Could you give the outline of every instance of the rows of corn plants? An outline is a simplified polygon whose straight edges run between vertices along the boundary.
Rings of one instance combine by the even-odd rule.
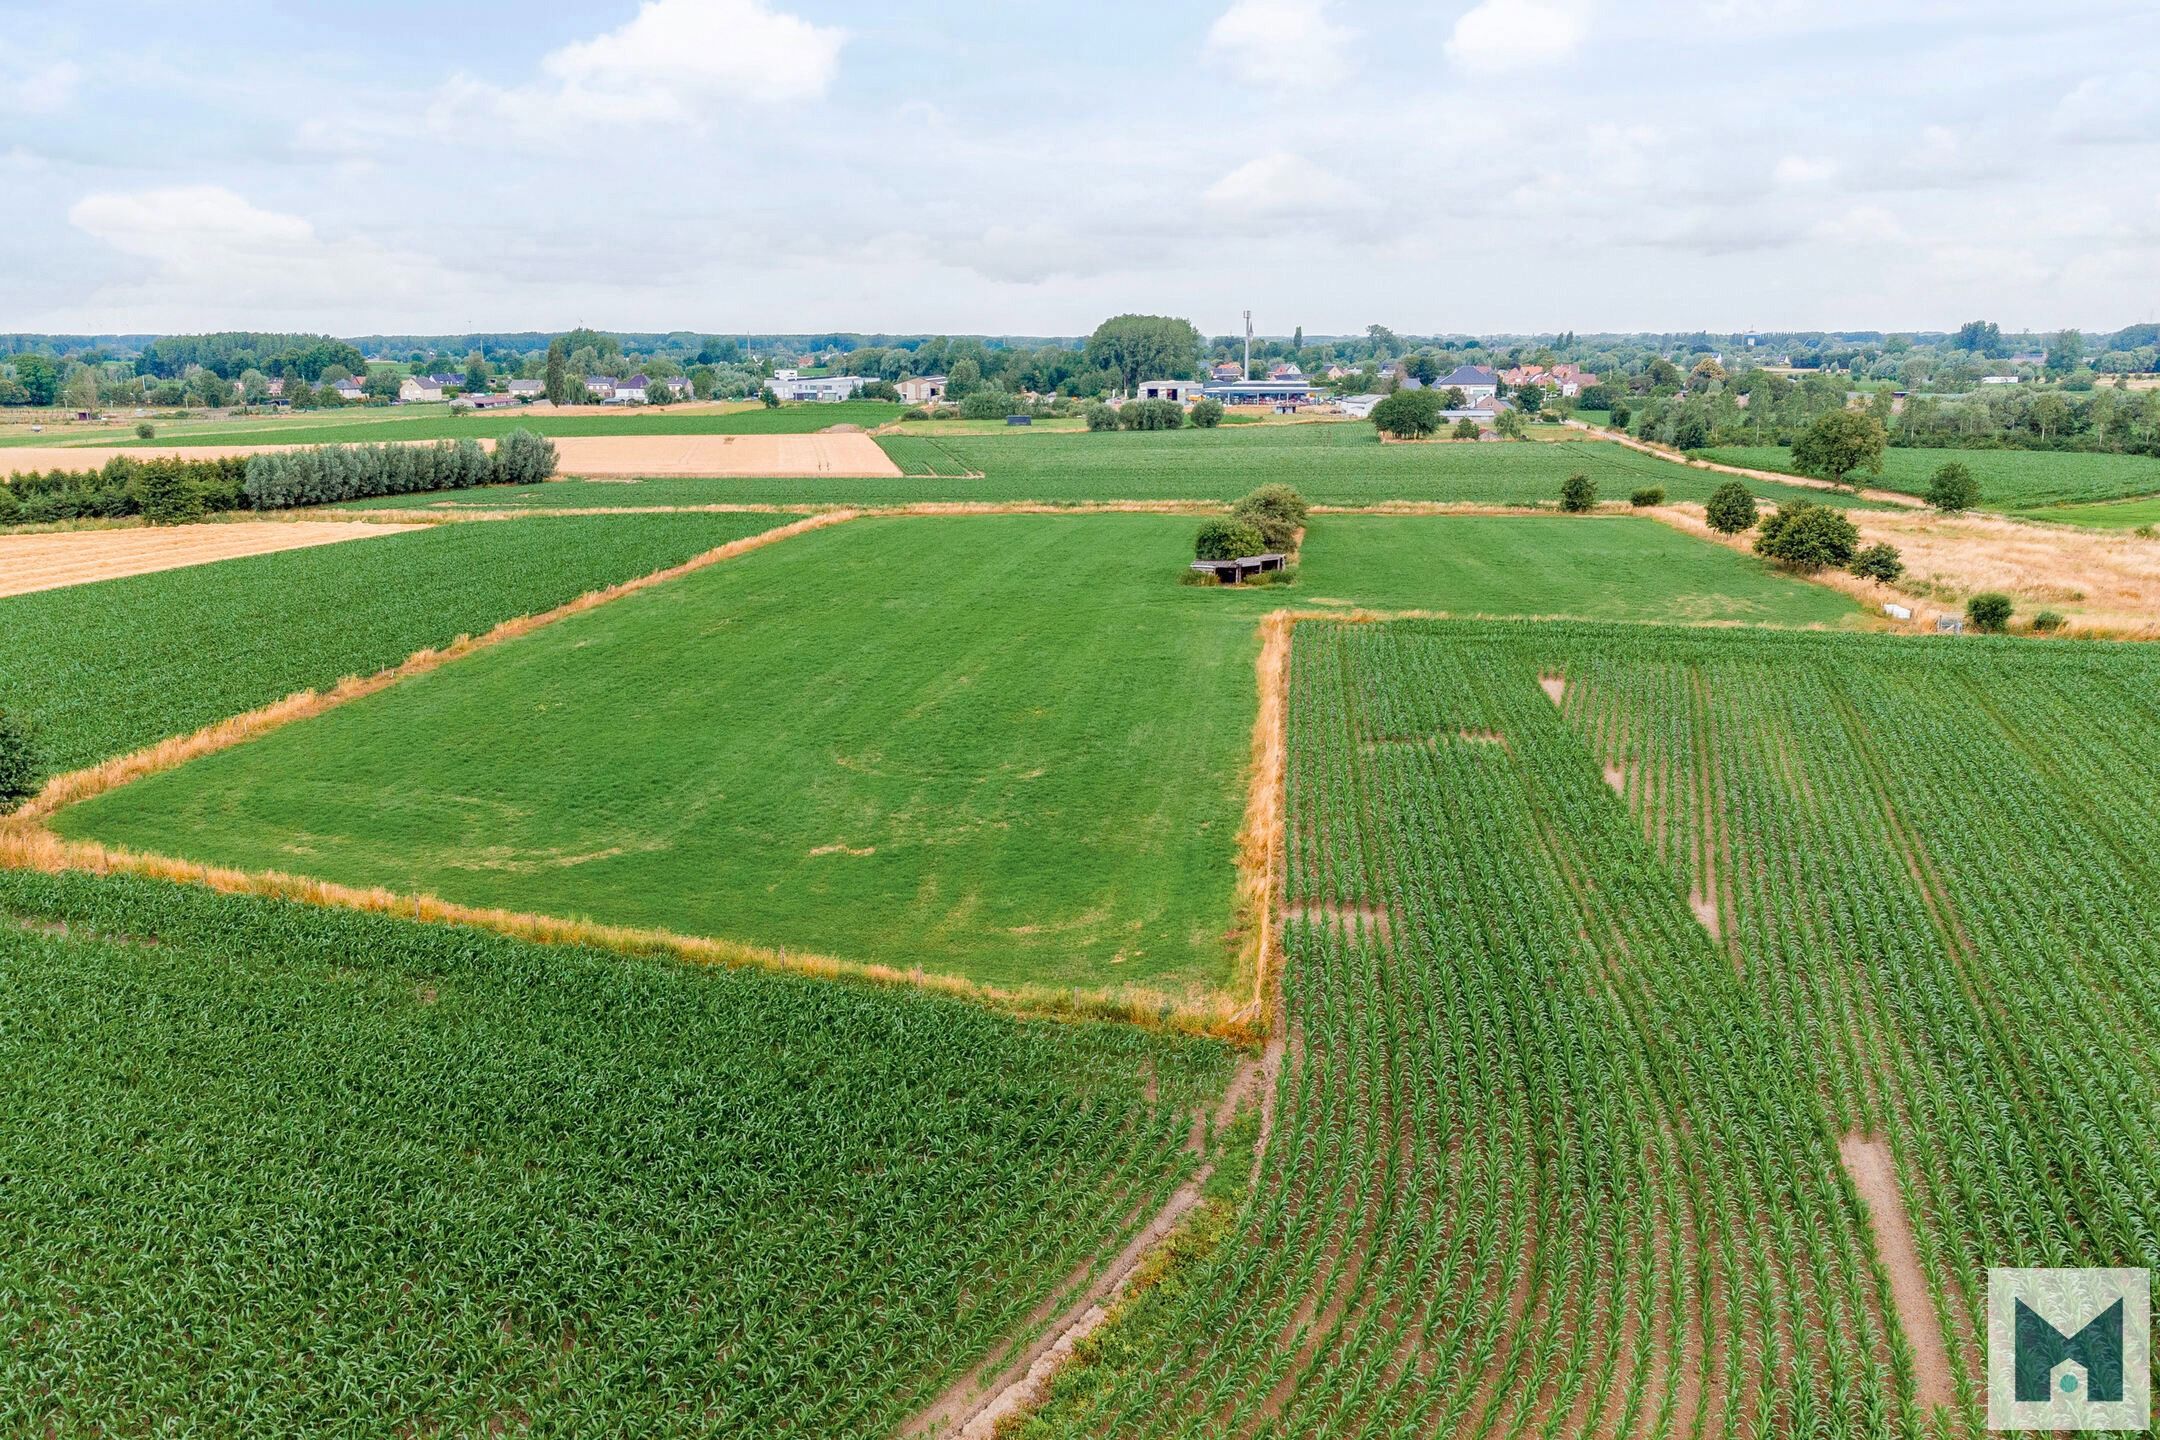
[[[1990,1264],[2158,1265],[2160,946],[2150,922],[2160,850],[2160,771],[2149,760],[2160,668],[2149,649],[1610,627],[1410,623],[1299,627],[1293,658],[1282,1006],[1288,1057],[1258,1178],[1219,1234],[1094,1343],[1030,1426],[1033,1436],[1977,1435],[1986,1406],[1973,1330]],[[1887,1139],[1954,1374],[1949,1393],[1929,1404],[1863,1201],[1839,1162],[1840,1137]]]
[[[970,1367],[1025,1339],[1023,1320],[1073,1270],[1116,1246],[1192,1169],[1186,1138],[1228,1078],[1224,1047],[1122,1027],[1025,1021],[919,992],[689,967],[125,879],[0,873],[0,1435],[883,1435]]]

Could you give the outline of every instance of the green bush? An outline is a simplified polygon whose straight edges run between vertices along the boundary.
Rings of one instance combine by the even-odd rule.
[[[1729,535],[1739,534],[1753,527],[1759,517],[1756,501],[1744,484],[1736,480],[1723,483],[1711,494],[1706,507],[1706,518],[1710,526],[1719,533]]]
[[[2033,618],[2032,627],[2035,632],[2045,634],[2055,632],[2062,629],[2066,623],[2066,618],[2059,612],[2044,609]]]
[[[1597,485],[1587,473],[1578,471],[1569,475],[1563,483],[1560,494],[1560,503],[1563,510],[1570,513],[1584,513],[1593,509],[1597,503]]]
[[[1850,568],[1855,575],[1887,584],[1893,583],[1903,575],[1905,570],[1900,553],[1895,546],[1884,542],[1860,550],[1853,558]]]
[[[1630,497],[1630,504],[1637,508],[1645,508],[1663,505],[1667,498],[1667,491],[1661,486],[1650,486],[1635,490]]]
[[[1452,432],[1453,436],[1456,440],[1474,441],[1480,438],[1481,430],[1477,423],[1468,417],[1464,417],[1456,422]]]
[[[1621,431],[1625,431],[1633,418],[1630,408],[1624,404],[1615,404],[1610,411],[1610,426]]]
[[[1266,550],[1287,552],[1293,545],[1298,530],[1303,527],[1308,515],[1308,506],[1299,493],[1288,484],[1272,483],[1258,488],[1235,503],[1232,514],[1233,521],[1249,526],[1260,535]]]
[[[1858,544],[1858,531],[1851,521],[1840,512],[1819,504],[1804,502],[1780,507],[1764,522],[1754,548],[1757,553],[1795,572],[1811,574],[1830,568],[1843,568],[1851,564]]]
[[[36,739],[26,720],[0,708],[0,815],[11,811],[36,794],[42,781],[44,764]]]
[[[1978,480],[1963,462],[1951,461],[1934,471],[1925,497],[1929,505],[1944,513],[1959,513],[1973,508],[1979,503],[1981,496]]]
[[[1120,427],[1132,431],[1165,431],[1182,429],[1187,421],[1183,407],[1175,401],[1163,399],[1129,401],[1117,411]]]
[[[1212,519],[1203,523],[1196,534],[1194,556],[1195,560],[1229,560],[1262,553],[1267,547],[1260,533],[1253,526],[1234,519]]]
[[[1082,413],[1087,429],[1092,432],[1104,432],[1119,429],[1118,412],[1108,405],[1100,402],[1091,402]]]
[[[204,514],[205,500],[201,487],[188,472],[184,462],[174,459],[156,459],[143,462],[128,486],[137,512],[151,525],[181,524],[200,520]]]
[[[1431,389],[1400,390],[1374,405],[1369,418],[1379,432],[1401,439],[1424,439],[1436,433],[1440,425],[1441,397]]]
[[[155,438],[155,427],[147,421],[138,424],[135,428],[135,434],[139,439],[147,441]]]
[[[556,472],[558,458],[556,449],[549,439],[530,430],[520,428],[508,432],[498,440],[492,456],[493,484],[526,484],[544,481]]]
[[[1983,592],[1968,599],[1966,606],[1966,619],[1975,629],[1985,633],[2001,633],[2007,626],[2013,611],[2013,601],[2009,595],[1999,592]]]
[[[1676,423],[1674,431],[1674,447],[1683,451],[1694,451],[1709,447],[1712,437],[1712,431],[1708,419],[1700,414],[1690,413],[1682,416]]]
[[[930,418],[929,412],[919,406],[910,408],[902,413],[902,421],[924,421]]]
[[[0,481],[0,526],[7,526],[20,523],[22,507],[11,485],[5,481]]]
[[[1001,419],[1014,414],[1026,413],[1025,403],[1018,397],[1010,393],[997,390],[979,390],[969,394],[958,403],[961,418],[971,420],[988,420]]]
[[[1222,422],[1224,415],[1224,407],[1220,402],[1211,398],[1203,398],[1194,404],[1190,413],[1191,422],[1195,427],[1212,429],[1218,427]]]

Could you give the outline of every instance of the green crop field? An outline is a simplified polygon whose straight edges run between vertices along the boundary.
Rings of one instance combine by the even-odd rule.
[[[1186,1138],[1228,1074],[1223,1047],[1122,1026],[1024,1022],[923,993],[649,961],[137,881],[0,873],[0,1433],[36,1435],[886,1435],[981,1357],[998,1355],[1073,1269],[1117,1247],[1195,1163]]]
[[[30,720],[54,769],[69,770],[241,713],[302,689],[327,687],[346,675],[367,674],[518,615],[549,609],[588,591],[657,571],[788,518],[762,515],[558,517],[511,524],[454,524],[0,599],[0,706]]]
[[[1293,651],[1284,987],[1288,1058],[1257,1186],[1222,1198],[1179,1243],[1177,1264],[1064,1374],[1028,1437],[1479,1434],[1860,1435],[1984,1433],[1981,1352],[1989,1265],[2160,1265],[2160,932],[2149,922],[2160,881],[2160,775],[2150,762],[2160,668],[2150,647],[1408,622],[1300,628]],[[1879,1260],[1872,1215],[1841,1156],[1879,1156],[1911,1216],[1917,1264]]]
[[[901,479],[651,479],[631,484],[563,481],[540,486],[458,492],[438,503],[469,507],[681,505],[706,503],[895,504],[924,501],[1232,500],[1267,482],[1291,483],[1314,504],[1354,506],[1405,500],[1527,505],[1556,504],[1562,481],[1577,469],[1594,477],[1606,502],[1625,502],[1635,489],[1661,485],[1672,500],[1700,502],[1729,477],[1681,466],[1602,441],[1382,445],[1366,424],[1310,423],[1171,432],[1031,433],[882,436],[878,441],[904,473]],[[1864,508],[1874,503],[1820,489],[1752,481],[1750,488],[1767,500],[1809,500]],[[419,503],[410,497],[356,502],[357,507],[393,508]]]
[[[860,520],[814,532],[593,611],[254,742],[104,795],[60,818],[63,831],[162,853],[436,894],[457,901],[651,927],[963,974],[982,981],[1203,991],[1227,977],[1233,851],[1253,701],[1256,618],[1278,605],[1328,601],[1631,618],[1737,618],[1825,624],[1855,613],[1850,601],[1643,520],[1319,517],[1298,584],[1241,591],[1179,585],[1194,521],[1173,516]]]
[[[1967,465],[1979,481],[1984,509],[2017,511],[2037,506],[2160,494],[2160,459],[2136,455],[2003,449],[1967,450],[1893,448],[1886,450],[1881,476],[1860,475],[1861,484],[1918,496],[1926,493],[1930,478],[1944,464],[1957,460]],[[1793,472],[1789,450],[1782,447],[1725,446],[1701,452],[1702,458],[1752,468]]]

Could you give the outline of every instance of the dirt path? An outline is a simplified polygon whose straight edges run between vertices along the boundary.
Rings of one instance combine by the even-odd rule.
[[[1781,472],[1762,470],[1691,458],[1682,453],[1629,435],[1623,432],[1569,419],[1562,424],[1591,436],[1676,464],[1691,468],[1804,488],[1841,491],[1845,488],[1823,480]],[[1926,509],[1924,500],[1899,492],[1877,489],[1863,489],[1856,492],[1864,498],[1909,509]]]
[[[0,536],[0,597],[22,594],[209,563],[227,559],[330,544],[424,528],[416,524],[339,521],[303,525],[274,522],[239,522],[47,532]]]
[[[829,434],[658,435],[553,437],[562,475],[588,477],[756,477],[901,478],[901,470],[868,434],[858,433]],[[0,447],[0,476],[54,469],[79,472],[99,469],[114,457],[141,460],[165,457],[204,459],[250,456],[312,447],[304,443],[254,445],[50,447]],[[432,444],[437,441],[388,441],[363,443]],[[478,443],[491,450],[495,441],[483,437]]]
[[[1897,1182],[1892,1155],[1886,1141],[1854,1133],[1840,1138],[1839,1155],[1858,1193],[1866,1203],[1875,1238],[1877,1255],[1887,1275],[1899,1325],[1913,1351],[1917,1406],[1924,1408],[1953,1404],[1954,1388],[1949,1360],[1918,1254],[1913,1229]]]

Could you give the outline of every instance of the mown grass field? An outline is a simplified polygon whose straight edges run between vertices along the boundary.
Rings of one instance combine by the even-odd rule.
[[[156,443],[312,443],[316,432],[393,419],[408,421],[448,419],[448,404],[417,404],[388,408],[342,408],[333,410],[285,413],[277,416],[242,416],[212,419],[205,411],[183,420],[157,418],[155,412],[143,419],[156,429]],[[0,418],[0,446],[100,446],[137,443],[135,428],[139,421],[131,417],[108,424],[68,422],[49,424],[36,433]],[[257,432],[247,442],[233,438],[233,431]]]
[[[2017,512],[2023,518],[2109,530],[2134,530],[2150,526],[2160,526],[2160,496],[2134,500],[2041,507]]]
[[[1194,1165],[1187,1133],[1222,1088],[1230,1060],[1222,1046],[1113,1025],[1025,1022],[922,992],[665,963],[124,879],[0,875],[0,1430],[9,1435],[886,1435],[979,1358],[995,1355],[1073,1269],[1116,1247]]]
[[[1241,591],[1179,585],[1195,522],[1178,516],[1102,515],[859,520],[801,536],[609,605],[258,740],[100,797],[60,817],[62,831],[161,853],[437,894],[453,901],[601,920],[965,975],[982,982],[1205,992],[1228,977],[1234,849],[1254,699],[1255,623],[1269,608],[1320,601],[1623,618],[1736,618],[1827,624],[1855,612],[1841,595],[1770,574],[1757,563],[1637,519],[1319,518],[1298,585]]]
[[[1625,502],[1638,487],[1659,486],[1674,500],[1703,501],[1727,477],[1678,465],[1603,441],[1383,445],[1365,424],[1309,423],[1168,432],[1062,433],[878,437],[904,477],[878,480],[754,479],[652,479],[630,484],[565,481],[534,487],[457,492],[441,503],[473,507],[678,505],[708,503],[897,504],[921,501],[1233,500],[1263,483],[1291,483],[1315,505],[1367,505],[1396,500],[1555,506],[1564,478],[1578,469],[1594,477],[1606,502]],[[1873,502],[1809,487],[1750,482],[1765,499],[1865,506]],[[353,503],[363,508],[396,508],[388,499]]]
[[[71,770],[241,713],[305,688],[327,688],[346,675],[367,674],[512,617],[550,609],[588,591],[657,571],[788,518],[754,515],[555,517],[506,524],[448,524],[342,545],[277,553],[0,599],[0,706],[29,720],[53,769]]]
[[[2149,922],[2160,868],[2160,787],[2148,741],[2160,716],[2160,662],[2150,647],[1414,621],[1300,628],[1293,649],[1286,872],[1286,1065],[1257,1186],[1219,1199],[1180,1243],[1177,1263],[1066,1375],[1024,1436],[1985,1434],[1982,1344],[1989,1265],[2151,1266],[2160,1262],[2160,935]],[[1916,1235],[1910,1262],[1891,1259],[1842,1155],[1855,1146],[1879,1155]]]
[[[871,428],[897,418],[905,408],[889,402],[853,400],[828,404],[796,404],[720,412],[641,407],[618,414],[553,413],[510,410],[452,416],[447,405],[337,411],[295,419],[259,420],[248,417],[212,424],[163,427],[152,441],[106,437],[97,443],[133,446],[358,443],[496,437],[520,427],[548,436],[603,436],[813,433],[841,423]]]
[[[1886,452],[1881,476],[1860,475],[1861,484],[1923,497],[1933,474],[1944,464],[1957,460],[1968,466],[1980,482],[1983,509],[2015,511],[2043,505],[2160,494],[2160,459],[2136,455],[2008,450],[1953,450],[1890,447]],[[1756,447],[1730,446],[1701,451],[1702,458],[1752,468],[1793,472],[1789,449],[1773,446]]]

